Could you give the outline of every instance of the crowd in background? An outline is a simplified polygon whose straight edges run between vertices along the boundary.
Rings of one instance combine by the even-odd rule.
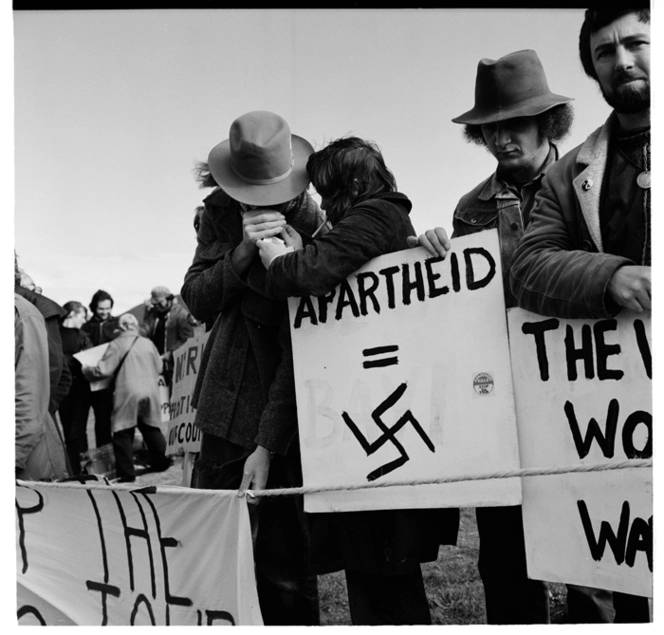
[[[131,312],[113,317],[114,298],[101,288],[90,298],[89,309],[80,301],[68,301],[62,306],[46,296],[15,260],[15,341],[16,477],[25,480],[47,480],[81,476],[90,464],[90,450],[95,449],[113,458],[115,481],[132,483],[136,477],[136,463],[146,471],[164,471],[173,462],[165,454],[166,445],[161,426],[160,382],[171,389],[173,352],[201,328],[183,304],[164,286],[155,287],[145,305],[132,311],[141,314],[141,321]],[[82,364],[76,354],[105,344],[106,348],[94,364]],[[95,424],[89,426],[91,411]],[[136,427],[141,439],[134,439]]]

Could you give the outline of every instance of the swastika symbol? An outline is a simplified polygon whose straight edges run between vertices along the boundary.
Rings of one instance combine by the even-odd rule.
[[[367,480],[372,481],[391,472],[407,462],[409,457],[406,451],[395,435],[406,423],[410,423],[420,436],[431,452],[435,452],[435,447],[410,410],[406,411],[392,427],[388,427],[381,419],[382,415],[393,406],[394,406],[404,393],[407,387],[407,383],[402,383],[372,412],[371,417],[383,433],[374,442],[369,442],[346,411],[342,413],[342,417],[369,457],[389,440],[400,453],[400,457],[381,466],[367,475]]]

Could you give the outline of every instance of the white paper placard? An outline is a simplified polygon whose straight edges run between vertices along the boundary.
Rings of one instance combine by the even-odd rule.
[[[519,469],[518,451],[497,231],[489,231],[452,240],[452,250],[444,260],[432,257],[422,248],[407,250],[373,259],[326,296],[289,299],[300,439],[305,487],[346,486],[376,481],[397,482]],[[520,479],[507,479],[306,495],[306,511],[322,511],[520,504]]]
[[[650,314],[621,313],[616,320],[559,320],[512,308],[508,313],[521,459],[524,468],[554,468],[652,457],[652,402],[650,336]],[[652,470],[642,468],[525,478],[523,482],[523,511],[529,578],[584,585],[652,597]]]

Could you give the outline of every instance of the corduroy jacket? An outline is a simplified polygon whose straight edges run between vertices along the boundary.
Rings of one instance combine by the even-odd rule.
[[[568,153],[549,169],[545,177],[535,202],[528,228],[515,254],[511,272],[511,287],[519,306],[536,313],[570,319],[578,318],[595,319],[612,317],[621,309],[606,293],[609,280],[620,266],[637,264],[625,257],[603,252],[600,225],[600,196],[607,161],[609,141],[615,122],[615,115],[611,115],[605,124],[590,135],[585,142]]]

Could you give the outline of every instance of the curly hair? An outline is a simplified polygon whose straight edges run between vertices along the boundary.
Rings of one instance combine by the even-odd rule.
[[[93,295],[90,303],[89,307],[94,314],[99,303],[106,300],[110,300],[112,309],[114,302],[112,297],[109,293],[105,291],[100,289]]]
[[[573,121],[574,113],[571,104],[560,104],[536,116],[539,138],[541,142],[547,139],[550,141],[559,141],[569,134]],[[475,125],[465,124],[463,132],[466,141],[478,144],[486,147],[486,142],[483,135],[481,125]]]
[[[579,52],[582,65],[585,72],[592,79],[599,81],[595,71],[590,48],[590,39],[592,34],[625,15],[635,13],[639,21],[643,23],[650,23],[650,2],[642,0],[635,0],[628,5],[586,9],[579,37]]]
[[[334,218],[329,217],[333,223],[339,220],[347,210],[355,204],[373,197],[379,193],[396,191],[397,187],[395,177],[385,164],[381,151],[375,143],[352,136],[338,139],[328,144],[325,148],[310,155],[306,167],[312,183],[322,197],[331,200]]]

